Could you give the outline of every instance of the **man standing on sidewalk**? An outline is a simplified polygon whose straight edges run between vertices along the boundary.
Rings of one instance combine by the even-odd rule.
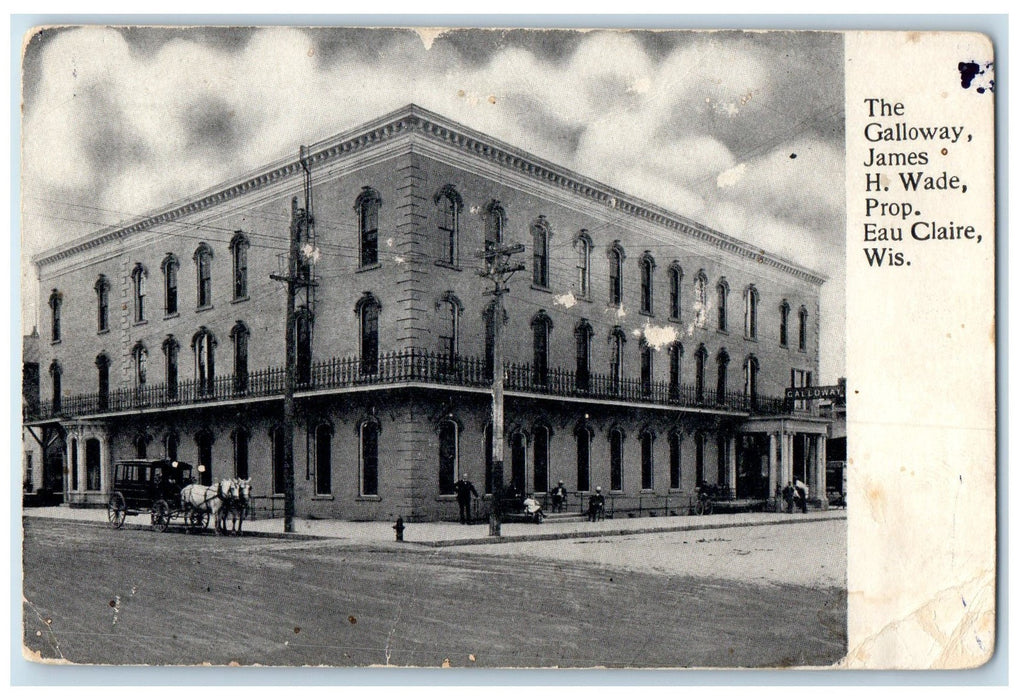
[[[466,524],[471,521],[470,508],[472,493],[474,497],[478,497],[478,493],[473,484],[469,481],[467,473],[463,473],[460,478],[454,485],[454,489],[459,507],[459,523]]]
[[[809,493],[807,485],[802,481],[796,478],[795,485],[796,494],[803,513],[807,513],[807,500]]]

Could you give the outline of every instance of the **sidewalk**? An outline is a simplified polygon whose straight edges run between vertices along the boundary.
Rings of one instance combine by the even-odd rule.
[[[762,525],[781,525],[823,520],[843,520],[847,518],[844,508],[824,511],[816,510],[805,513],[746,513],[609,519],[597,522],[578,520],[558,522],[548,520],[540,525],[525,523],[502,523],[500,538],[489,537],[487,522],[469,525],[447,522],[407,523],[404,535],[405,543],[435,547],[627,535],[648,533],[703,530]],[[358,544],[395,543],[394,523],[295,519],[293,534],[283,534],[283,518],[262,520],[246,520],[243,527],[245,534],[302,538],[331,538]],[[107,524],[106,509],[86,509],[57,506],[53,507],[23,509],[23,517],[49,518]],[[148,514],[126,517],[124,527],[149,529],[150,523]],[[170,527],[182,528],[180,521],[174,521]]]

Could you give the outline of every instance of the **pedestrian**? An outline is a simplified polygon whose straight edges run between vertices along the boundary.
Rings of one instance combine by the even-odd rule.
[[[560,480],[552,492],[552,504],[554,512],[562,512],[565,507],[567,498],[567,491],[562,480]]]
[[[794,509],[794,503],[796,492],[791,481],[782,489],[782,496],[786,504],[786,513],[792,513]]]
[[[604,505],[605,501],[604,496],[601,492],[601,488],[599,485],[589,499],[589,508],[588,513],[589,521],[593,522],[604,517]]]
[[[454,489],[459,507],[459,523],[466,524],[471,521],[471,496],[478,497],[478,493],[473,484],[469,481],[467,473],[463,473],[460,478],[454,485]]]
[[[795,482],[795,487],[796,493],[802,513],[807,513],[807,501],[809,494],[809,489],[803,481],[797,479]]]

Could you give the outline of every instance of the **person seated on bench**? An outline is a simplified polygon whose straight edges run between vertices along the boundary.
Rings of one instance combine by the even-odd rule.
[[[553,512],[561,512],[566,508],[567,495],[567,491],[562,480],[560,480],[557,486],[552,490],[551,495],[552,506]]]
[[[605,500],[604,496],[601,492],[601,488],[599,485],[590,497],[589,502],[588,517],[591,522],[604,518],[604,508]]]

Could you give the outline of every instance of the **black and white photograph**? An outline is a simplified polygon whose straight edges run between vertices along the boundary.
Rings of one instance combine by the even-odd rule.
[[[21,119],[23,655],[32,662],[100,665],[526,668],[838,668],[848,652],[847,515],[857,504],[846,453],[846,117],[844,35],[834,32],[575,29],[95,26],[38,27],[23,38]]]

